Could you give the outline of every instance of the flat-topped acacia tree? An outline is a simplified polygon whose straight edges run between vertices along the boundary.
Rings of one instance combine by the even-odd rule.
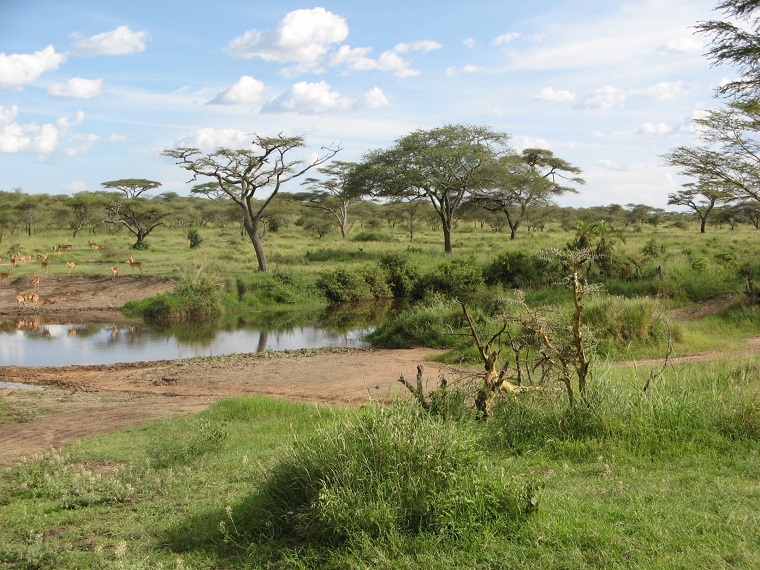
[[[212,197],[226,196],[240,207],[244,214],[243,224],[253,246],[260,271],[268,272],[268,264],[259,233],[259,227],[266,209],[281,189],[282,184],[299,177],[333,158],[341,149],[337,146],[322,147],[322,153],[310,162],[290,158],[294,151],[306,145],[303,136],[283,136],[267,137],[254,134],[251,148],[241,149],[219,148],[209,153],[203,153],[199,148],[185,147],[163,150],[162,155],[177,159],[177,165],[193,173],[192,182],[201,177],[211,178],[216,184],[199,184],[193,191]],[[259,195],[268,191],[269,195],[264,198]]]
[[[144,179],[122,179],[100,183],[105,188],[119,190],[124,194],[124,198],[118,197],[105,204],[105,209],[108,216],[104,223],[125,227],[135,236],[137,241],[132,247],[136,249],[143,249],[147,247],[144,240],[156,227],[164,225],[164,220],[173,213],[163,204],[147,200],[141,196],[144,192],[155,189],[161,186],[160,182]]]

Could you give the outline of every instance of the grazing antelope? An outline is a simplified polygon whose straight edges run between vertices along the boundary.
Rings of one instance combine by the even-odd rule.
[[[50,261],[46,259],[42,261],[41,262],[42,272],[45,274],[50,263]]]
[[[72,246],[74,245],[61,243],[62,244],[58,244],[57,247],[59,251],[71,249],[74,247]]]
[[[49,254],[38,254],[37,253],[36,258],[39,261],[43,261],[47,259],[48,255]]]
[[[130,256],[130,258],[126,261],[130,266],[132,268],[132,272],[133,272],[135,267],[136,267],[140,270],[141,274],[142,272],[141,262],[138,262],[134,261],[132,256]]]
[[[51,298],[45,297],[47,298],[43,298],[43,305],[48,304],[55,304],[56,302],[56,300]]]
[[[70,261],[65,264],[69,267],[70,271],[70,276],[73,272],[76,264],[72,261]]]
[[[17,304],[17,308],[24,307],[26,306],[26,302],[25,295],[21,294],[16,295]]]
[[[111,272],[112,276],[111,279],[114,280],[118,277],[118,270],[119,272],[118,266],[111,266]]]
[[[32,278],[31,284],[35,290],[38,290],[39,288],[40,278],[39,276]]]

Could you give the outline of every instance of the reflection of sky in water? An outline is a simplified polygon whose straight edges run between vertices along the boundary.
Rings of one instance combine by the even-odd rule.
[[[216,332],[213,337],[197,341],[181,340],[174,336],[159,336],[144,325],[116,327],[109,325],[68,325],[48,324],[36,330],[19,329],[9,332],[0,332],[0,366],[58,366],[100,364],[170,359],[227,354],[308,348],[335,347],[364,347],[363,336],[369,330],[356,330],[345,333],[333,333],[311,326],[297,327],[286,330],[261,331],[250,329]]]

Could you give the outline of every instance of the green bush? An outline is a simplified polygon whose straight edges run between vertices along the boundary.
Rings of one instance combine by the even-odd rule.
[[[449,348],[453,346],[455,339],[453,332],[465,325],[461,307],[455,302],[438,295],[433,295],[423,301],[417,302],[398,312],[393,319],[377,328],[367,336],[366,340],[372,344],[392,348],[406,348],[418,346],[423,346],[433,348]]]
[[[591,298],[586,304],[584,314],[584,322],[592,330],[601,344],[610,347],[626,346],[633,343],[646,344],[657,344],[667,340],[669,332],[679,335],[679,329],[671,329],[670,325],[664,314],[660,302],[655,299],[644,297],[630,299],[609,295]]]
[[[219,320],[225,314],[219,291],[210,281],[201,276],[197,276],[177,283],[173,292],[153,296],[138,302],[130,301],[123,306],[124,313],[139,315],[149,322],[162,323],[201,322],[207,323]]]
[[[369,540],[388,545],[398,537],[427,535],[446,540],[469,538],[494,530],[503,534],[516,529],[537,506],[534,487],[493,468],[487,461],[471,427],[438,419],[413,406],[400,404],[394,407],[370,407],[349,417],[342,425],[318,430],[314,437],[295,443],[270,470],[258,493],[238,509],[234,516],[237,528],[254,539],[260,537],[284,541],[289,544],[332,547],[347,546]]]
[[[370,232],[364,231],[358,233],[352,237],[352,241],[359,242],[390,242],[394,241],[392,237],[386,234],[378,232]]]
[[[561,280],[563,275],[561,264],[545,259],[538,255],[519,252],[506,252],[501,254],[488,265],[484,271],[485,282],[490,285],[501,285],[506,288],[535,289],[545,286],[549,286]]]
[[[390,295],[390,291],[385,283],[384,276],[376,271],[364,269],[337,269],[323,272],[317,278],[317,286],[328,300],[334,302],[341,302],[367,300]]]
[[[196,229],[190,229],[188,232],[187,237],[190,243],[190,248],[193,249],[199,247],[203,240],[199,233]]]
[[[402,298],[409,296],[416,282],[419,278],[419,272],[413,264],[408,256],[402,253],[390,253],[383,256],[379,261],[379,265],[386,273],[387,282],[394,297]]]
[[[472,294],[484,283],[483,274],[480,268],[471,260],[458,259],[445,262],[430,272],[422,276],[415,282],[411,294],[412,299],[421,299],[432,294],[442,294],[454,298],[462,297]]]

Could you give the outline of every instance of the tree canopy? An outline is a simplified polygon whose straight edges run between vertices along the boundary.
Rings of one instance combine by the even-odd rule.
[[[163,150],[162,155],[176,159],[179,166],[191,172],[193,182],[199,177],[210,178],[212,183],[197,185],[192,191],[212,197],[226,196],[241,208],[244,214],[243,225],[252,243],[260,271],[268,271],[268,265],[259,230],[265,211],[285,183],[301,176],[331,159],[341,150],[339,146],[323,147],[321,155],[308,162],[292,158],[294,151],[306,145],[302,136],[286,137],[282,135],[267,137],[255,133],[250,148],[241,149],[219,148],[209,153],[203,153],[199,148],[187,147]],[[254,200],[262,193],[270,192],[260,200]]]

